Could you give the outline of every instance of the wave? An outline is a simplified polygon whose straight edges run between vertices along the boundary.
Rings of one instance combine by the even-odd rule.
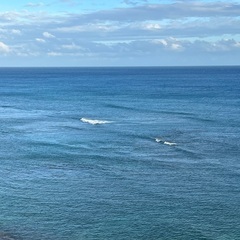
[[[163,140],[159,138],[155,138],[155,140],[156,142],[171,146],[173,146],[178,145],[176,143]]]
[[[133,107],[124,106],[120,105],[112,104],[106,104],[105,106],[116,109],[131,110],[140,110]]]
[[[172,142],[164,141],[164,143],[163,144],[171,146],[177,145],[177,144]]]
[[[79,119],[84,123],[86,123],[94,125],[104,124],[111,123],[110,121],[102,120],[98,120],[83,118]]]
[[[155,138],[155,140],[158,144],[159,143],[170,146],[174,147],[175,150],[179,153],[184,155],[185,157],[193,159],[202,159],[203,155],[203,153],[186,148],[185,147],[178,144],[174,142],[172,142],[166,141],[160,138]]]
[[[159,143],[159,142],[163,142],[163,140],[158,138],[156,138],[155,141]]]

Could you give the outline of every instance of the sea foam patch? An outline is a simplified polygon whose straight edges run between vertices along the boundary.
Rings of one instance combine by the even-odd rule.
[[[92,119],[85,118],[81,118],[80,120],[85,123],[92,124],[93,125],[97,125],[111,123],[111,121],[102,120]]]
[[[156,138],[155,141],[159,143],[159,142],[163,142],[163,140],[158,138]]]

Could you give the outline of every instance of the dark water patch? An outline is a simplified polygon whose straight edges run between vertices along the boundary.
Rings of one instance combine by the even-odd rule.
[[[110,108],[117,109],[127,110],[134,111],[139,111],[141,110],[134,107],[125,106],[121,105],[111,104],[105,104],[105,106]]]
[[[123,113],[125,110],[137,113],[142,113],[140,114],[149,113],[153,113],[168,114],[172,114],[172,112],[158,110],[154,108],[148,108],[148,103],[142,104],[140,105],[137,101],[136,103],[132,102],[127,104],[129,105],[128,106],[124,105],[114,104],[110,104],[108,103],[103,105],[106,107],[114,110],[114,109],[118,110],[122,110]],[[179,116],[181,114],[180,112]]]
[[[214,123],[217,121],[215,119],[205,118],[204,118],[197,116],[186,116],[188,117],[184,117],[191,120],[200,122],[205,123]]]
[[[188,117],[192,116],[196,116],[194,115],[196,114],[188,112],[176,111],[175,110],[173,111],[160,110],[157,112],[164,114],[173,115],[186,116],[190,116]]]
[[[167,115],[186,117],[187,119],[187,117],[195,119],[199,119],[195,113],[180,111],[172,110],[174,111],[161,110],[155,109],[160,106],[158,105],[160,104],[156,104],[156,108],[152,106],[151,108],[148,107],[148,103],[143,104],[145,105],[140,105],[137,103],[135,103],[135,106],[128,106],[113,104],[108,104],[110,103],[103,105],[105,106],[114,109],[125,110],[132,111],[140,113],[151,113]],[[203,120],[205,120],[204,118]],[[207,118],[206,120],[208,120]]]
[[[17,238],[11,234],[10,234],[6,232],[0,232],[0,240],[19,240],[21,239]]]
[[[200,116],[197,114],[188,112],[184,112],[168,111],[159,111],[159,113],[164,115],[169,116],[180,117],[182,119],[190,120],[194,122],[199,122],[204,124],[205,123],[215,123],[216,121],[217,120],[206,117]]]
[[[15,108],[15,106],[11,105],[0,105],[0,108]]]
[[[64,129],[74,130],[79,131],[83,131],[84,129],[85,128],[74,126],[63,126]]]

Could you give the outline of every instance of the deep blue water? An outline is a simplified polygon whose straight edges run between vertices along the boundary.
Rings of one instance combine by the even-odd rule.
[[[110,239],[121,240],[236,240],[240,239],[240,67],[171,67],[167,68],[0,68],[0,234],[0,238],[23,240],[106,240]]]

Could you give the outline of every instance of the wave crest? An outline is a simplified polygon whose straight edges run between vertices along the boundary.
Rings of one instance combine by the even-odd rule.
[[[101,120],[97,120],[85,118],[81,118],[80,120],[85,123],[91,124],[94,125],[103,124],[112,123],[109,121]]]
[[[176,143],[166,141],[165,140],[163,144],[167,145],[172,146],[176,145]]]
[[[163,140],[159,138],[155,138],[155,141],[159,143],[162,143],[166,145],[173,146],[178,145],[176,143]]]

